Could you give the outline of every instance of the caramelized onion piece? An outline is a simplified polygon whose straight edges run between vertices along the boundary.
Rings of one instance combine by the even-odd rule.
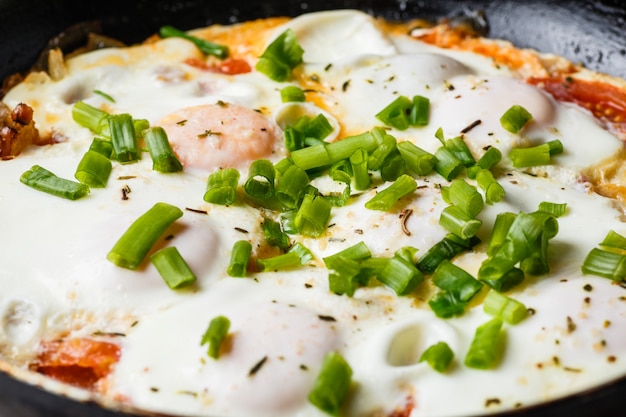
[[[12,111],[5,103],[0,103],[0,159],[4,160],[11,159],[18,155],[28,146],[32,144],[42,145],[50,142],[42,140],[36,127],[33,118],[33,109],[26,104],[20,102]]]
[[[95,389],[98,381],[110,374],[114,365],[118,362],[121,354],[119,346],[113,343],[84,338],[64,339],[42,342],[40,346],[41,350],[35,363],[30,366],[32,370],[63,382],[86,389]]]

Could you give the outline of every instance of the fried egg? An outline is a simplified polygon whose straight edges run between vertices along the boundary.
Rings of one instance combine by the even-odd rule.
[[[391,30],[363,12],[346,10],[306,14],[296,18],[271,21],[247,47],[261,50],[289,27],[304,50],[304,61],[289,80],[277,83],[256,70],[234,75],[209,70],[192,62],[212,63],[193,44],[182,38],[160,39],[127,48],[94,51],[66,60],[66,76],[56,82],[43,73],[31,74],[2,99],[10,108],[24,102],[32,107],[39,132],[56,138],[57,144],[29,147],[16,158],[0,162],[0,216],[5,244],[0,268],[0,351],[3,361],[15,370],[35,369],[27,380],[47,384],[35,371],[43,341],[85,339],[115,344],[121,353],[109,370],[82,394],[109,406],[171,415],[306,417],[326,415],[307,400],[326,353],[339,351],[353,369],[351,390],[341,410],[344,416],[386,416],[402,410],[413,417],[463,416],[512,410],[573,394],[626,374],[626,308],[624,288],[612,281],[581,273],[581,262],[610,230],[625,234],[621,202],[594,193],[587,174],[603,164],[621,160],[623,143],[584,108],[558,101],[538,87],[525,82],[518,71],[477,53],[442,48]],[[418,189],[388,211],[368,210],[364,204],[391,184],[376,180],[374,189],[353,192],[347,204],[332,209],[329,227],[320,237],[289,236],[310,249],[315,259],[305,266],[279,271],[251,271],[242,279],[226,274],[234,242],[244,239],[253,245],[253,257],[264,258],[277,252],[266,244],[262,225],[268,211],[240,200],[228,207],[203,201],[208,176],[224,167],[239,168],[243,185],[251,162],[263,158],[275,163],[290,155],[284,144],[284,129],[302,115],[325,114],[334,130],[325,140],[331,143],[382,125],[375,115],[398,96],[424,95],[431,101],[428,126],[386,130],[399,141],[410,141],[433,154],[441,145],[435,134],[440,127],[447,138],[462,135],[476,159],[489,147],[497,147],[504,155],[496,178],[506,191],[506,198],[479,213],[481,244],[452,261],[475,277],[483,261],[493,221],[500,212],[532,212],[544,201],[567,204],[567,213],[558,220],[560,230],[549,246],[550,274],[528,278],[508,293],[535,313],[516,325],[505,325],[506,350],[496,368],[476,371],[462,364],[477,327],[491,318],[476,301],[460,317],[438,319],[426,302],[435,290],[427,279],[408,297],[378,284],[358,288],[352,297],[331,293],[323,258],[363,241],[375,256],[390,257],[401,247],[415,247],[420,257],[449,232],[438,223],[446,204],[440,190],[450,183],[436,173],[416,178]],[[154,171],[148,154],[134,164],[115,164],[107,186],[77,201],[64,200],[23,186],[19,175],[38,163],[63,178],[69,178],[95,135],[72,120],[72,106],[80,100],[111,113],[127,113],[164,128],[185,170],[166,174]],[[175,245],[198,279],[191,287],[172,291],[147,258],[136,271],[118,267],[107,260],[107,253],[132,222],[158,202],[170,203],[185,212],[150,251]],[[519,171],[506,157],[512,148],[536,145],[560,139],[565,149],[549,166]],[[210,320],[219,314],[228,317],[232,325],[219,359],[210,358],[200,342]],[[425,349],[444,340],[456,355],[451,367],[442,375],[418,360]],[[521,105],[534,116],[521,135],[504,130],[499,117],[512,105]],[[279,89],[294,84],[306,90],[306,103],[282,103]],[[322,193],[332,191],[338,185],[325,175],[313,180]],[[57,392],[68,392],[64,387],[45,385]]]

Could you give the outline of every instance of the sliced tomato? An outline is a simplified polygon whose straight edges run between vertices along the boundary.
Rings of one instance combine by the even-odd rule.
[[[566,76],[557,76],[546,78],[531,78],[526,81],[529,83],[535,85],[549,93],[559,101],[575,103],[588,109],[596,118],[616,125],[617,126],[626,122],[626,92],[616,86],[600,81],[581,80]]]
[[[228,58],[222,61],[218,64],[208,64],[204,61],[196,58],[187,58],[184,62],[188,65],[198,68],[202,70],[231,75],[247,73],[251,72],[252,69],[250,65],[246,60],[235,58]]]
[[[93,388],[98,381],[110,373],[114,364],[118,363],[120,356],[120,347],[112,343],[84,338],[77,338],[41,342],[40,351],[37,361],[32,367],[38,372],[69,384],[88,389]]]

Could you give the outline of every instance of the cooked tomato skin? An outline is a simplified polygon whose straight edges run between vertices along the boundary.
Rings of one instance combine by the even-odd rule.
[[[249,63],[245,60],[237,58],[228,58],[216,64],[208,64],[204,61],[196,58],[187,58],[184,62],[188,65],[207,71],[229,75],[236,75],[251,72],[252,69]]]
[[[604,121],[615,124],[621,124],[626,122],[626,91],[615,86],[602,81],[584,80],[577,79],[566,75],[562,75],[543,78],[530,77],[527,82],[540,88],[551,94],[558,101],[575,103],[588,109],[597,118]]]
[[[38,372],[63,382],[86,389],[93,389],[98,381],[106,376],[111,372],[113,367],[119,360],[121,353],[120,347],[113,343],[85,338],[76,338],[72,339],[64,339],[42,342],[37,360],[31,367]]]

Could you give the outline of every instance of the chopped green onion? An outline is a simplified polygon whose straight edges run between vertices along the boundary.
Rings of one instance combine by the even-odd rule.
[[[513,105],[501,116],[500,121],[503,128],[512,133],[516,134],[533,118],[531,114],[523,107],[519,105]]]
[[[256,70],[273,80],[280,82],[285,81],[290,77],[292,70],[302,63],[303,50],[298,43],[295,34],[292,29],[287,29],[273,41],[270,44],[263,53],[256,65]]]
[[[444,146],[440,146],[435,153],[435,163],[434,168],[436,172],[449,181],[459,175],[465,166],[453,153]]]
[[[604,240],[599,245],[608,249],[617,249],[626,251],[626,237],[622,236],[613,230],[610,230]]]
[[[450,318],[464,313],[467,302],[461,301],[448,291],[438,291],[428,302],[428,303],[435,315],[440,318]]]
[[[469,167],[475,164],[475,160],[469,149],[461,136],[459,136],[454,138],[446,140],[444,145],[446,149],[450,151],[465,167]]]
[[[466,355],[465,360],[465,365],[471,368],[484,370],[494,367],[497,363],[500,357],[503,345],[502,340],[501,329],[503,322],[499,317],[495,317],[477,328],[469,350]]]
[[[113,103],[115,103],[115,99],[110,95],[100,90],[94,88],[93,93],[98,95],[109,101]]]
[[[220,347],[227,336],[230,326],[230,320],[223,316],[217,316],[211,320],[207,329],[201,340],[201,346],[207,344],[208,344],[208,354],[211,358],[218,359]]]
[[[482,221],[471,217],[461,208],[457,206],[448,206],[440,213],[439,224],[451,232],[464,239],[468,239],[475,235],[482,225]]]
[[[414,192],[417,188],[417,184],[414,178],[413,178],[405,174],[398,178],[398,179],[385,189],[377,193],[375,196],[365,203],[365,207],[373,210],[388,211],[401,198]]]
[[[165,38],[174,37],[179,37],[192,42],[199,50],[208,55],[212,55],[222,59],[226,58],[230,54],[227,46],[217,44],[188,34],[171,26],[167,25],[162,27],[161,27],[159,32],[161,37]]]
[[[412,105],[412,103],[410,99],[404,96],[399,96],[374,116],[385,124],[393,127],[399,130],[406,130],[410,124],[409,117]]]
[[[420,148],[411,142],[408,141],[404,141],[397,144],[397,148],[405,162],[408,169],[417,175],[422,176],[428,175],[434,168],[436,161],[435,156]]]
[[[441,289],[447,291],[460,301],[467,302],[482,289],[483,285],[463,269],[453,264],[447,260],[443,260],[436,270],[432,278],[434,284]]]
[[[498,248],[503,244],[507,237],[508,232],[512,224],[517,216],[517,214],[510,212],[500,212],[496,217],[490,239],[487,249],[487,253],[489,256],[493,256]]]
[[[153,254],[150,258],[151,263],[155,266],[157,270],[170,289],[179,289],[191,285],[196,281],[196,277],[176,247],[172,246],[161,249]]]
[[[562,144],[559,140],[553,140],[537,146],[525,148],[515,148],[511,149],[509,156],[515,168],[544,165],[548,165],[551,160],[551,156],[564,152]]]
[[[102,188],[106,186],[109,177],[112,170],[112,163],[107,157],[95,151],[88,150],[81,159],[76,169],[75,178],[80,182],[94,188]]]
[[[278,162],[274,165],[275,171],[280,175],[284,175],[284,174],[290,166],[294,165],[292,159],[290,158],[283,158]]]
[[[281,99],[283,103],[290,102],[304,102],[306,99],[304,91],[298,86],[291,85],[285,87],[280,90]]]
[[[20,182],[34,189],[59,197],[71,200],[77,200],[89,194],[90,190],[88,185],[61,178],[57,176],[53,173],[38,165],[34,165],[20,176]]]
[[[356,261],[360,261],[371,257],[371,253],[369,249],[364,242],[360,242],[341,251],[327,257],[323,258],[323,262],[324,261],[328,269],[333,269],[339,265],[343,259],[347,259]]]
[[[401,175],[405,174],[406,170],[406,163],[398,151],[395,150],[384,160],[380,170],[381,178],[384,181],[396,181]]]
[[[275,172],[274,165],[269,160],[259,159],[261,160],[256,160],[249,166],[248,178],[244,186],[245,191],[251,196],[258,199],[265,200],[273,196],[274,194],[274,188]]]
[[[252,246],[249,241],[243,240],[238,240],[233,246],[231,253],[230,261],[227,270],[228,275],[232,277],[245,277],[247,272],[247,268],[250,257]]]
[[[354,294],[359,284],[363,284],[364,279],[362,274],[364,269],[358,261],[336,254],[333,259],[333,266],[329,273],[329,290],[338,295],[342,295],[344,294],[350,297]]]
[[[364,190],[369,188],[371,184],[371,179],[369,175],[368,168],[368,153],[364,148],[359,148],[350,156],[349,160],[351,164],[354,177],[354,185],[357,190]]]
[[[135,131],[135,135],[137,139],[143,138],[143,134],[146,129],[150,128],[150,124],[148,120],[146,119],[132,119],[134,131]]]
[[[447,196],[449,203],[462,209],[469,217],[473,218],[480,213],[483,207],[483,201],[482,197],[475,187],[469,184],[464,179],[454,179],[447,189]]]
[[[374,151],[379,144],[378,140],[369,131],[359,135],[347,137],[341,140],[332,143],[316,145],[291,152],[291,157],[295,165],[306,171],[314,168],[318,168],[328,166],[350,157],[357,149],[362,148],[370,152]]]
[[[521,269],[509,266],[511,265],[506,262],[504,267],[496,267],[497,262],[493,261],[487,264],[483,264],[479,273],[479,280],[483,282],[496,291],[501,292],[507,292],[521,283],[524,279],[524,273]],[[496,273],[491,273],[490,267]]]
[[[266,241],[272,246],[277,247],[281,249],[287,249],[290,245],[289,237],[287,235],[283,230],[280,223],[266,218],[263,222],[263,226],[264,234]]]
[[[89,151],[93,151],[98,153],[104,156],[108,159],[110,159],[113,152],[112,144],[110,140],[101,138],[94,138],[89,148]]]
[[[567,209],[567,203],[557,203],[547,202],[543,201],[545,202],[540,202],[538,209],[539,211],[543,211],[549,213],[557,218],[562,216],[566,213]]]
[[[475,176],[477,182],[480,187],[484,192],[485,196],[485,202],[490,205],[503,199],[505,195],[505,191],[501,184],[498,183],[493,176],[493,174],[487,169],[479,169]]]
[[[138,161],[141,157],[137,144],[136,136],[132,118],[129,114],[119,114],[115,115],[111,115],[108,117],[111,139],[113,147],[117,160],[123,163],[129,163]]]
[[[312,237],[318,237],[325,231],[329,220],[332,206],[328,203],[324,197],[320,196],[314,196],[310,194],[306,194],[303,199],[294,220],[294,224],[301,235]]]
[[[77,101],[72,108],[72,117],[74,121],[80,125],[89,129],[97,134],[102,134],[104,130],[108,129],[108,118],[110,115],[105,111],[101,110],[82,101]]]
[[[413,126],[424,126],[428,124],[430,108],[430,102],[428,98],[423,96],[418,95],[413,97],[412,104],[409,116],[409,124]]]
[[[394,253],[394,257],[402,259],[410,264],[415,265],[416,263],[417,254],[419,250],[417,248],[409,246],[405,246],[400,248]]]
[[[490,147],[479,159],[475,164],[480,168],[489,170],[499,163],[502,159],[502,155],[499,149],[494,147]]]
[[[153,170],[163,173],[179,172],[183,170],[182,165],[174,153],[171,147],[165,130],[162,127],[156,126],[145,130],[143,134],[150,154],[153,162]]]
[[[616,281],[621,281],[626,279],[626,255],[625,255],[596,248],[593,248],[589,253],[583,263],[582,268],[583,273],[607,278]]]
[[[297,208],[302,192],[309,183],[309,178],[306,172],[302,169],[295,165],[291,165],[280,178],[275,189],[275,195],[279,202],[285,207],[289,209],[293,209]]]
[[[519,323],[527,316],[528,312],[527,308],[522,303],[496,291],[491,290],[485,298],[483,306],[484,311],[488,314],[502,318],[506,322],[513,325]]]
[[[270,258],[262,259],[257,259],[257,265],[260,271],[277,270],[281,270],[304,265],[313,260],[313,255],[305,246],[300,243],[295,243],[289,251],[284,254]]]
[[[371,132],[377,139],[380,143],[371,153],[368,160],[368,169],[374,171],[379,170],[388,156],[397,149],[397,142],[395,137],[386,133],[382,128],[374,128]]]
[[[315,381],[313,388],[308,397],[309,402],[321,410],[333,416],[339,416],[340,410],[350,388],[352,374],[352,370],[350,366],[340,354],[336,352],[330,352],[325,357],[320,371]]]
[[[377,275],[377,279],[382,283],[396,292],[397,295],[401,296],[410,294],[422,282],[424,278],[422,274],[414,264],[410,263],[399,257],[393,257],[388,259],[386,266]]]
[[[422,354],[419,359],[419,362],[427,362],[435,371],[442,373],[446,371],[454,358],[454,354],[447,343],[443,342],[439,342],[428,347]]]
[[[479,242],[479,238],[473,237],[465,243],[460,243],[457,235],[449,234],[430,248],[418,262],[417,267],[423,272],[428,274],[433,273],[443,260],[450,260],[459,254],[468,251],[473,246]]]
[[[218,170],[210,175],[207,182],[207,188],[203,198],[206,202],[223,205],[231,205],[235,201],[237,188],[240,176],[239,171],[233,168],[227,168]]]
[[[108,254],[107,259],[115,265],[129,269],[137,269],[143,261],[148,252],[160,237],[173,222],[182,216],[183,212],[178,208],[166,203],[156,203],[151,209],[135,220],[115,244]]]

